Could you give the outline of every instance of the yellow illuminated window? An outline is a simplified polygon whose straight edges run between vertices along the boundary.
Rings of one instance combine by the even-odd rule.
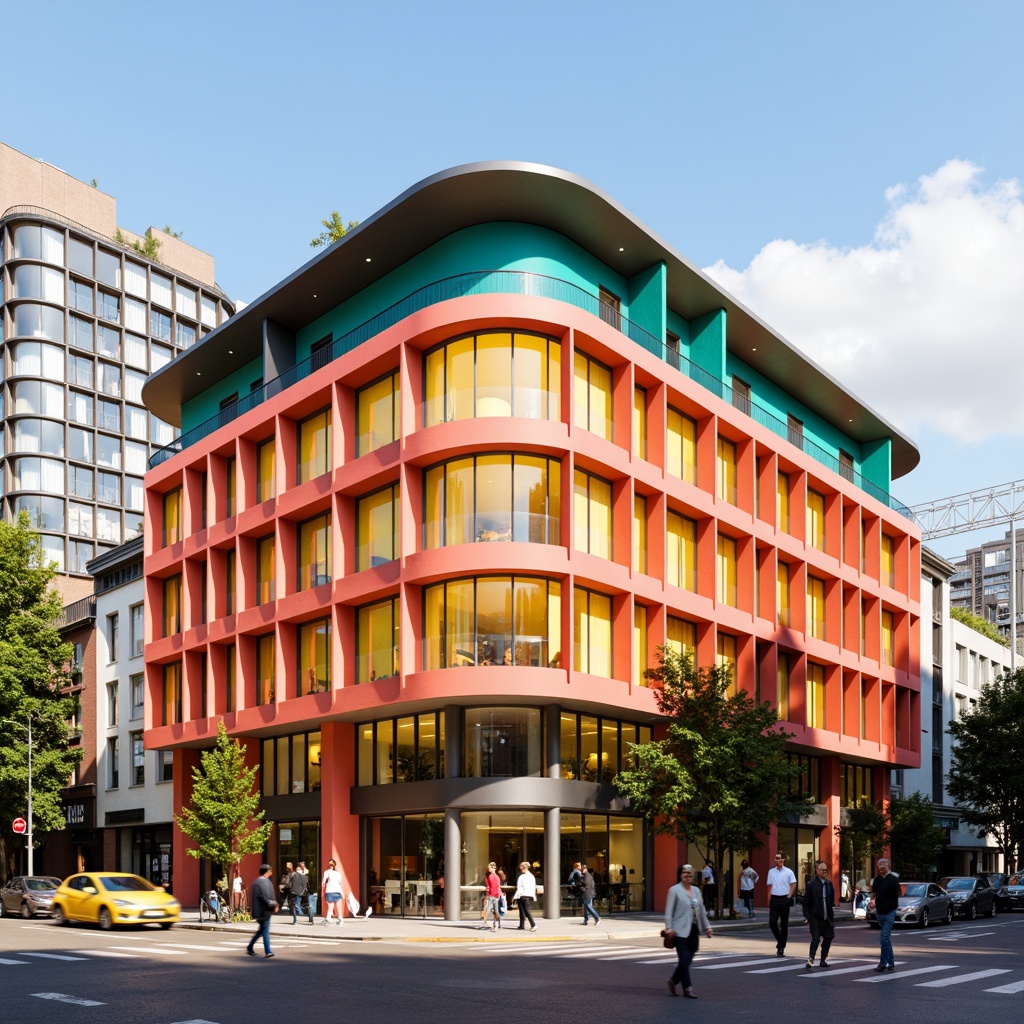
[[[648,432],[647,427],[647,389],[636,387],[634,392],[633,430],[634,444],[634,453],[641,459],[647,459]]]
[[[697,587],[696,546],[696,522],[673,512],[668,512],[666,524],[667,528],[667,583],[695,593]]]
[[[298,590],[304,590],[331,582],[331,514],[323,514],[301,524],[299,528],[298,547]]]
[[[356,569],[360,571],[392,561],[398,557],[399,486],[394,484],[357,501],[357,526]]]
[[[737,587],[736,540],[719,534],[717,541],[717,599],[719,603],[733,607],[737,606]]]
[[[276,590],[275,584],[276,578],[276,540],[273,534],[262,539],[257,542],[257,604],[265,604],[275,600]]]
[[[574,470],[574,545],[576,550],[610,559],[612,550],[611,509],[611,483],[581,470]]]
[[[308,418],[300,423],[298,443],[299,447],[297,483],[302,483],[322,475],[330,471],[331,455],[331,410],[327,408]]]
[[[780,561],[777,566],[777,597],[778,625],[787,627],[791,624],[790,613],[790,572],[789,565]]]
[[[735,505],[737,500],[737,452],[735,444],[723,438],[719,437],[717,441],[717,494],[718,498]]]
[[[789,656],[783,653],[779,653],[777,663],[777,688],[776,692],[777,712],[780,719],[785,720],[789,719],[789,699],[790,673]]]
[[[163,725],[179,724],[182,720],[182,667],[180,662],[164,665],[162,673],[162,689]]]
[[[681,656],[688,651],[691,655],[695,652],[696,644],[696,625],[673,616],[669,616],[667,622],[666,646],[675,651],[676,654]]]
[[[275,481],[276,462],[275,445],[275,438],[270,438],[257,446],[257,502],[261,503],[273,498],[276,492]]]
[[[607,440],[612,440],[612,423],[611,419],[612,403],[611,370],[577,350],[574,354],[574,378],[573,385],[574,425],[590,431]]]
[[[331,619],[325,618],[300,625],[298,632],[299,662],[298,695],[320,692],[325,692],[330,689],[331,669]]]
[[[165,579],[163,586],[164,636],[167,637],[182,632],[182,578],[180,574]]]
[[[891,666],[894,664],[894,617],[892,612],[883,610],[881,616],[882,663]]]
[[[574,670],[611,679],[612,668],[611,597],[579,588],[574,588]]]
[[[237,509],[237,462],[235,457],[231,457],[226,460],[226,516],[229,518],[235,516]]]
[[[394,442],[399,436],[400,388],[400,374],[396,372],[358,391],[356,398],[357,410],[357,424],[356,455],[360,456]]]
[[[276,659],[276,645],[274,633],[269,633],[257,638],[256,645],[257,704],[263,705],[274,703],[275,699]]]
[[[226,647],[225,654],[225,676],[226,712],[232,712],[238,710],[237,701],[237,694],[236,644],[231,644]]]
[[[647,573],[648,569],[647,534],[647,500],[642,496],[634,495],[633,563],[634,570],[641,573]]]
[[[823,666],[809,662],[807,666],[806,699],[806,723],[808,727],[817,728],[824,728],[825,678],[825,670]]]
[[[730,684],[727,692],[730,696],[735,695],[739,689],[737,674],[737,639],[732,635],[720,633],[717,638],[716,662],[718,666],[729,670]]]
[[[782,532],[789,532],[790,528],[790,482],[787,474],[780,472],[777,475],[777,529]]]
[[[633,634],[635,662],[635,680],[638,685],[646,685],[646,679],[644,673],[648,668],[648,651],[647,608],[638,605],[634,607],[634,623]]]
[[[806,544],[819,550],[825,550],[825,501],[823,495],[808,488],[807,497],[806,534]]]
[[[692,484],[696,483],[696,422],[676,409],[669,407],[667,415],[667,434],[666,471],[671,475]]]
[[[236,611],[237,566],[236,549],[230,549],[225,555],[225,589],[226,593],[225,608],[225,615],[233,615]]]
[[[182,512],[182,489],[179,487],[166,493],[163,498],[163,546],[173,545],[183,538]]]
[[[807,580],[807,635],[812,638],[819,639],[825,639],[825,588],[824,581],[809,576]]]
[[[866,654],[867,646],[867,612],[865,604],[862,599],[861,605],[860,624],[860,652],[862,656]]]
[[[895,563],[894,555],[895,547],[894,538],[883,533],[881,536],[881,578],[880,582],[890,587],[895,585],[894,567]]]
[[[397,675],[399,670],[399,602],[397,597],[357,609],[357,620],[356,683],[362,683]]]

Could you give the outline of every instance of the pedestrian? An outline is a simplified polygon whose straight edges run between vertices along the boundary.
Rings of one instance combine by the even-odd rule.
[[[232,891],[232,910],[237,911],[240,909],[243,896],[243,882],[240,870],[236,864],[233,870]]]
[[[342,925],[342,876],[338,869],[336,860],[332,858],[329,862],[328,867],[323,876],[321,887],[321,902],[324,907],[324,924],[329,926],[333,912],[336,917],[338,925]]]
[[[301,870],[302,866],[300,862],[299,869],[291,875],[289,891],[292,919],[292,925],[297,924],[297,916],[303,913],[303,899],[305,898],[309,924],[314,922],[308,898],[308,878],[306,873]]]
[[[741,868],[739,884],[739,894],[741,902],[746,909],[748,918],[755,918],[754,905],[755,887],[760,878],[758,874],[744,858],[741,862]]]
[[[841,874],[841,899],[844,901],[850,899],[850,880],[847,872],[843,871]]]
[[[285,870],[280,880],[278,888],[279,892],[285,899],[281,902],[290,901],[291,878],[294,873],[294,866],[292,861],[286,862]]]
[[[810,945],[806,967],[813,968],[820,940],[821,946],[821,968],[829,968],[827,960],[830,948],[835,935],[834,926],[834,888],[828,876],[828,868],[825,861],[819,859],[815,864],[816,875],[807,885],[805,889],[802,904],[803,913],[810,929]]]
[[[583,917],[583,925],[587,926],[590,914],[594,917],[595,925],[599,925],[602,920],[592,904],[595,896],[595,882],[593,874],[589,870],[586,864],[582,864],[580,870],[581,874]]]
[[[519,930],[525,930],[526,922],[529,921],[530,931],[536,931],[536,925],[530,910],[530,905],[536,898],[536,879],[530,870],[530,863],[525,861],[519,865],[521,873],[517,881],[517,885],[513,899],[517,902],[520,917]]]
[[[705,909],[709,916],[714,916],[716,907],[717,888],[715,870],[713,862],[708,861],[705,865],[702,871],[701,876],[702,895]]]
[[[574,911],[581,903],[582,891],[582,883],[581,862],[575,862],[567,880],[568,893],[571,903],[571,909]]]
[[[874,972],[895,972],[894,952],[891,942],[891,933],[895,920],[901,889],[897,876],[890,872],[890,861],[886,858],[879,858],[878,863],[878,872],[871,884],[871,898],[868,904],[868,910],[874,910],[880,929],[880,961]]]
[[[785,866],[785,856],[778,852],[775,856],[775,866],[767,872],[767,885],[769,889],[769,925],[777,946],[777,957],[784,957],[788,936],[788,926],[790,910],[797,885],[796,877],[790,869]]]
[[[704,907],[700,891],[693,885],[694,870],[691,864],[684,864],[680,869],[680,881],[669,889],[666,901],[664,938],[671,937],[678,959],[677,966],[667,984],[670,996],[677,996],[676,985],[682,983],[684,997],[693,999],[697,998],[693,990],[689,970],[690,964],[699,947],[700,933],[712,938],[712,929]]]
[[[250,896],[250,909],[253,917],[259,925],[247,947],[247,954],[255,957],[254,945],[262,935],[265,959],[274,957],[270,944],[270,924],[272,915],[278,910],[278,904],[270,878],[272,871],[271,864],[263,863],[260,868],[258,877],[252,881]]]
[[[496,932],[500,926],[499,902],[501,897],[501,885],[495,862],[489,862],[487,873],[484,882],[484,927]]]

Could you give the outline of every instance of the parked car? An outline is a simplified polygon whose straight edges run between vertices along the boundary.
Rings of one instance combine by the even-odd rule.
[[[163,889],[135,874],[112,872],[97,872],[71,876],[60,884],[55,895],[53,915],[56,924],[62,925],[75,921],[97,924],[106,931],[116,925],[157,923],[167,930],[180,919],[180,903]]]
[[[1005,873],[993,872],[987,872],[979,875],[978,877],[983,877],[988,880],[993,889],[994,897],[998,911],[1009,911],[1011,906],[1006,887],[1009,875]]]
[[[938,884],[948,892],[953,902],[954,914],[973,920],[980,914],[991,917],[997,913],[995,892],[986,876],[952,876],[940,880]]]
[[[1024,872],[1019,872],[1007,876],[1003,889],[1005,893],[1005,901],[999,909],[1024,909]]]
[[[14,876],[0,891],[0,914],[28,918],[38,915],[50,916],[52,912],[52,903],[55,892],[60,884],[60,879],[48,876]]]
[[[895,919],[896,924],[915,925],[924,928],[934,921],[951,925],[953,918],[953,903],[949,894],[936,883],[908,881],[900,880],[901,893]],[[866,911],[866,919],[871,927],[878,927],[875,910],[871,908]]]

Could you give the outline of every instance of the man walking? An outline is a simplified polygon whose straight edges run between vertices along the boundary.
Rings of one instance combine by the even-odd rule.
[[[775,866],[767,872],[767,885],[769,889],[769,925],[777,946],[777,957],[784,957],[788,936],[788,926],[790,910],[797,883],[795,875],[785,864],[785,856],[779,852],[775,856]]]
[[[253,918],[258,922],[259,927],[247,946],[247,954],[255,957],[254,945],[262,935],[265,959],[275,956],[271,949],[269,935],[271,916],[279,908],[270,878],[272,871],[271,864],[263,863],[260,868],[259,875],[252,883],[250,895],[250,907]]]
[[[827,958],[834,935],[834,888],[828,877],[828,868],[824,861],[818,860],[815,865],[816,875],[808,884],[805,890],[802,905],[804,917],[810,929],[810,944],[807,964],[807,968],[813,968],[819,944],[821,941],[821,968],[828,968]]]
[[[292,925],[296,924],[298,915],[303,912],[302,904],[304,897],[307,901],[308,923],[315,923],[308,902],[308,878],[304,871],[297,870],[290,877],[289,891],[292,919]]]
[[[583,925],[587,926],[590,914],[594,918],[595,926],[600,924],[601,919],[593,905],[595,894],[595,881],[593,875],[585,864],[580,867],[582,883]]]
[[[871,885],[872,896],[867,909],[874,909],[880,929],[880,963],[875,969],[876,973],[895,972],[894,954],[891,942],[891,934],[895,919],[901,889],[897,876],[890,872],[890,861],[886,858],[879,858],[878,863],[878,872]]]
[[[570,899],[573,912],[579,904],[582,891],[582,883],[581,862],[574,862],[573,867],[567,879],[567,889]]]

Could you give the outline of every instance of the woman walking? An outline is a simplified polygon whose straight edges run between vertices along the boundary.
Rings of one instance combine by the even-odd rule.
[[[741,902],[746,909],[748,918],[754,918],[754,898],[755,886],[759,879],[758,874],[744,858],[741,862],[741,869],[739,883],[740,889],[739,893]]]
[[[692,865],[684,864],[680,870],[680,881],[668,891],[665,910],[665,936],[671,935],[678,959],[677,967],[667,984],[670,996],[677,996],[676,985],[682,983],[684,997],[693,999],[697,998],[692,989],[689,966],[699,947],[699,939],[701,932],[710,939],[712,931],[699,890],[693,886],[694,871]]]
[[[339,927],[342,923],[342,908],[341,904],[342,892],[342,877],[337,868],[337,862],[332,858],[329,862],[328,867],[324,874],[321,889],[321,900],[324,906],[324,924],[329,926],[333,909]]]
[[[524,930],[528,920],[531,932],[536,930],[536,925],[530,910],[530,905],[536,897],[536,880],[530,869],[530,863],[524,861],[519,865],[521,873],[517,882],[517,886],[513,899],[517,902],[520,916],[519,930]]]

